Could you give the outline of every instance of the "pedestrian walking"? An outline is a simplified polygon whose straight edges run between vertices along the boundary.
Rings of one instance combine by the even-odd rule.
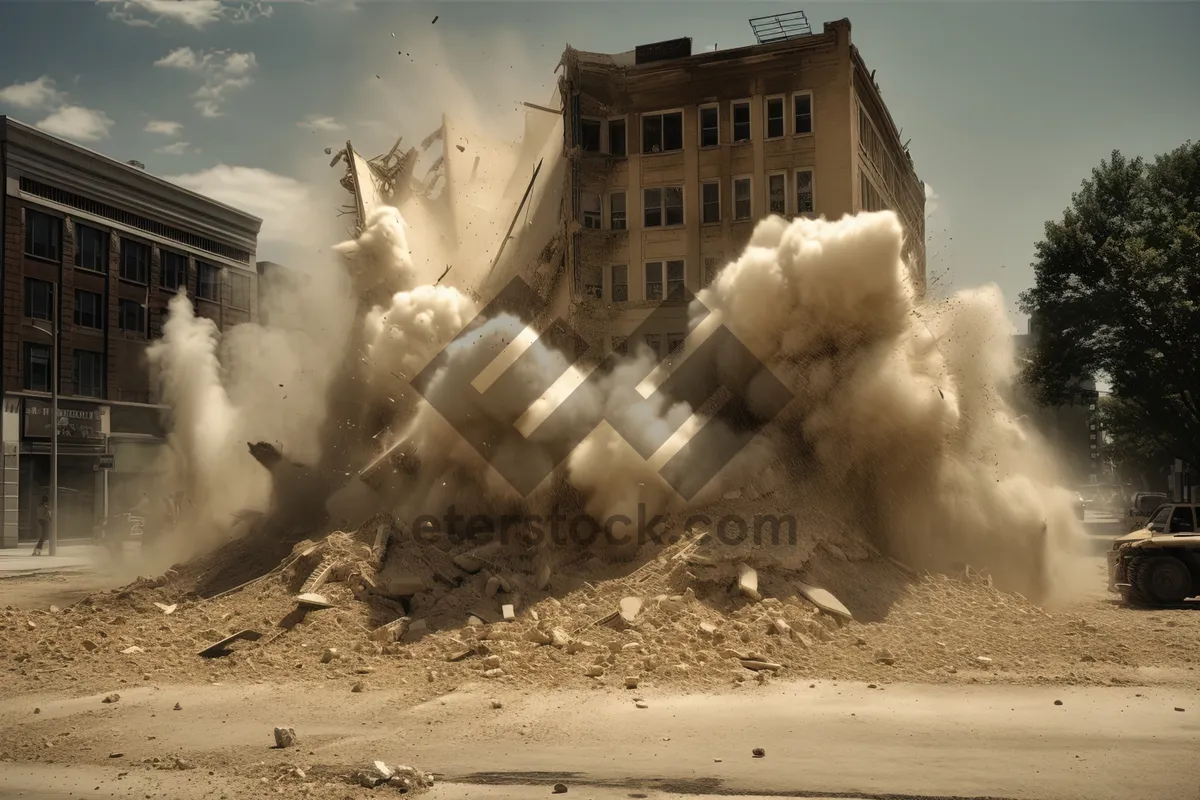
[[[41,554],[44,543],[49,538],[50,524],[52,513],[47,496],[43,496],[37,508],[37,520],[39,531],[39,538],[31,555],[37,556]]]

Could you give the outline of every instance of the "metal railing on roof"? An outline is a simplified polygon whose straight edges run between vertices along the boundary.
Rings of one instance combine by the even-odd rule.
[[[752,18],[749,22],[756,37],[758,44],[764,44],[782,41],[812,34],[811,26],[804,11],[800,10],[789,13]]]

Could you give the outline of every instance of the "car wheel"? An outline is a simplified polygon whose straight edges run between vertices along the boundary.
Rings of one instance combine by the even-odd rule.
[[[1161,605],[1166,605],[1180,603],[1193,594],[1192,577],[1186,565],[1178,559],[1170,556],[1156,556],[1138,560],[1130,566],[1130,581],[1139,599]]]

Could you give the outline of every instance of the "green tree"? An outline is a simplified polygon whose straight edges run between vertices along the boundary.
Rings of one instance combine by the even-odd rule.
[[[1039,403],[1061,404],[1076,391],[1079,376],[1103,376],[1110,382],[1113,399],[1107,413],[1130,455],[1155,450],[1200,465],[1200,144],[1189,142],[1149,163],[1114,153],[1091,172],[1060,221],[1047,222],[1044,240],[1036,244],[1035,286],[1021,294],[1021,308],[1034,319],[1034,346],[1024,376]]]

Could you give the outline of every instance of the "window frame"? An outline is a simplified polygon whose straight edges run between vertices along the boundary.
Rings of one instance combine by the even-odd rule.
[[[593,300],[602,301],[604,297],[604,279],[605,267],[592,264],[588,264],[583,266],[583,272],[580,276],[580,283],[582,287],[582,297]],[[588,277],[593,277],[598,278],[598,282],[589,282]],[[588,272],[594,269],[594,272],[589,276]],[[576,269],[579,269],[578,264]]]
[[[687,279],[686,258],[674,258],[670,259],[664,259],[663,264],[664,299],[670,298],[672,293],[672,284],[675,283],[686,290],[687,286]],[[680,276],[677,280],[670,277],[671,266],[678,264],[680,271]]]
[[[252,311],[253,299],[253,283],[252,276],[246,273],[228,268],[225,272],[226,281],[229,286],[229,300],[228,304],[229,308],[248,312]],[[242,279],[246,281],[245,294],[246,305],[238,305],[235,301],[236,294],[234,284],[234,279]]]
[[[643,261],[643,300],[647,302],[661,302],[666,299],[665,289],[666,259]],[[651,283],[649,279],[649,267],[652,265],[657,265],[659,270],[659,280],[656,282],[659,287],[659,297],[651,297],[650,288]]]
[[[628,114],[605,118],[602,130],[602,135],[603,139],[602,144],[603,152],[610,157],[617,158],[627,158],[629,149],[629,133]],[[612,123],[620,121],[624,126],[625,131],[624,142],[623,153],[614,153],[612,150],[612,131],[611,129]]]
[[[580,191],[580,223],[582,228],[588,230],[601,230],[603,226],[603,194],[599,192]],[[595,200],[595,208],[592,212],[585,207],[585,199]]]
[[[111,251],[112,232],[98,227],[92,224],[73,218],[72,223],[75,230],[75,252],[74,267],[95,274],[107,274],[109,270],[109,258]],[[101,237],[102,243],[103,268],[99,268],[82,264],[82,256],[83,250],[80,245],[82,240],[81,228],[98,233]]]
[[[142,240],[121,235],[119,242],[119,253],[118,276],[120,280],[141,286],[148,286],[152,269],[153,251],[153,245]],[[125,248],[126,243],[145,248],[146,252],[145,273],[144,279],[127,277],[125,269],[126,265]]]
[[[763,135],[764,141],[772,141],[786,138],[788,133],[787,115],[788,109],[788,102],[786,94],[775,94],[763,98],[763,114],[764,118]],[[779,134],[775,136],[770,135],[769,127],[771,118],[769,111],[769,106],[772,101],[779,101],[780,107],[780,123],[781,129]]]
[[[624,189],[610,191],[607,196],[608,201],[607,205],[608,211],[608,230],[627,230],[629,217],[628,210],[628,192]],[[617,218],[614,214],[613,201],[618,196],[622,196],[624,208],[620,216],[621,224],[619,227],[614,223]]]
[[[24,283],[24,293],[23,314],[25,318],[45,321],[53,323],[56,312],[56,284],[51,281],[47,281],[31,276],[25,276]],[[47,316],[39,316],[34,314],[32,288],[36,286],[41,287],[49,287],[49,292]]]
[[[753,185],[753,176],[749,174],[737,175],[731,177],[731,195],[732,217],[732,222],[739,222],[750,221],[754,219]],[[737,191],[737,186],[740,181],[746,181],[749,185],[749,189],[748,194],[750,206],[748,215],[744,217],[739,217],[737,206],[738,202]]]
[[[685,149],[684,109],[680,107],[649,112],[639,114],[640,131],[640,154],[644,156],[655,156],[681,152]],[[659,143],[664,147],[657,152],[646,150],[645,119],[658,116],[663,118],[662,135]],[[680,120],[680,146],[676,149],[665,149],[665,116],[679,114]]]
[[[23,341],[22,346],[22,385],[25,391],[30,391],[51,393],[53,389],[53,349],[52,345],[40,342]],[[33,355],[35,350],[46,355],[45,367],[46,371],[46,379],[45,389],[32,386],[32,371]]]
[[[84,348],[75,348],[72,354],[72,376],[74,387],[74,395],[83,397],[104,398],[106,393],[106,385],[107,381],[106,370],[107,366],[105,356],[103,352],[91,350]],[[81,355],[97,356],[96,362],[99,366],[99,386],[96,395],[83,392]]]
[[[700,209],[701,213],[700,218],[701,225],[718,225],[722,222],[723,200],[723,193],[720,188],[722,182],[719,178],[711,180],[700,180]],[[705,186],[715,185],[717,189],[716,209],[717,209],[716,219],[712,220],[707,220],[705,216],[705,211],[709,204],[704,195]]]
[[[74,325],[85,330],[103,332],[106,327],[106,310],[105,296],[100,293],[80,288],[75,288],[75,304]],[[96,303],[95,307],[92,311],[95,317],[96,324],[88,324],[83,319],[85,298]]]
[[[177,291],[181,288],[187,289],[189,285],[191,269],[190,268],[190,258],[186,253],[182,253],[168,248],[160,248],[160,285],[165,289],[172,291]],[[177,256],[183,258],[183,281],[173,286],[168,285],[166,281],[168,273],[166,266],[167,256]]]
[[[64,218],[35,207],[24,206],[22,254],[26,257],[46,263],[62,264],[64,248]],[[34,252],[35,245],[34,238],[34,226],[30,217],[34,216],[42,218],[50,222],[49,232],[56,233],[55,253],[45,255]]]
[[[791,98],[791,123],[790,127],[791,135],[796,136],[811,136],[815,135],[815,100],[812,90],[799,90],[792,93]],[[797,130],[796,120],[797,116],[796,107],[796,97],[808,96],[808,112],[809,130],[805,132],[801,132]]]
[[[809,166],[794,168],[792,175],[793,182],[792,193],[795,205],[794,212],[794,216],[815,217],[816,210],[815,167]],[[812,208],[809,210],[801,210],[799,198],[800,184],[798,178],[801,173],[808,173]]]
[[[118,329],[127,334],[132,333],[145,336],[147,327],[147,308],[136,300],[128,298],[118,298]],[[125,309],[132,305],[138,309],[139,328],[130,328],[125,326],[126,318]]]
[[[606,290],[610,302],[628,302],[629,298],[629,275],[628,264],[614,264],[608,264],[607,273],[607,284]],[[615,295],[614,288],[619,285],[625,286],[625,297],[618,299]],[[624,269],[623,282],[618,284],[615,280],[617,276],[615,270]]]
[[[604,135],[606,127],[606,120],[603,118],[581,115],[579,125],[579,141],[576,143],[582,153],[604,154]],[[584,147],[584,142],[583,127],[585,122],[590,123],[594,123],[598,126],[596,133],[596,150],[589,150]]]
[[[745,145],[753,142],[753,102],[752,98],[745,98],[730,101],[729,105],[730,121],[731,128],[730,135],[730,143],[733,145]],[[744,105],[748,111],[748,115],[747,128],[748,126],[747,138],[739,140],[736,135],[735,111],[736,107]]]
[[[706,150],[717,148],[721,146],[720,125],[720,105],[718,102],[708,103],[697,105],[697,145],[699,149]],[[716,123],[715,127],[716,137],[716,141],[710,144],[704,144],[704,135],[705,129],[703,123],[703,113],[710,109],[714,111],[716,115]]]
[[[766,178],[767,201],[768,206],[767,210],[768,214],[776,214],[787,219],[789,206],[788,199],[788,183],[786,170],[768,171]],[[771,179],[776,177],[782,178],[783,182],[783,192],[782,196],[783,204],[783,210],[776,212],[772,207],[773,200],[771,194]]]
[[[671,185],[648,186],[643,187],[643,201],[642,205],[643,229],[660,228],[678,229],[686,226],[686,193],[684,184],[669,184]],[[667,223],[667,190],[679,190],[680,200],[680,221],[676,223]],[[650,191],[656,191],[660,193],[660,201],[658,205],[660,223],[654,225],[647,224],[646,213],[651,206],[647,203],[646,193]]]
[[[197,299],[203,300],[219,304],[221,301],[222,268],[213,263],[196,259],[196,275],[197,279],[196,292]],[[202,293],[202,288],[205,284],[201,277],[201,271],[202,267],[210,268],[215,271],[214,279],[211,284],[215,289],[216,297],[211,297]]]

